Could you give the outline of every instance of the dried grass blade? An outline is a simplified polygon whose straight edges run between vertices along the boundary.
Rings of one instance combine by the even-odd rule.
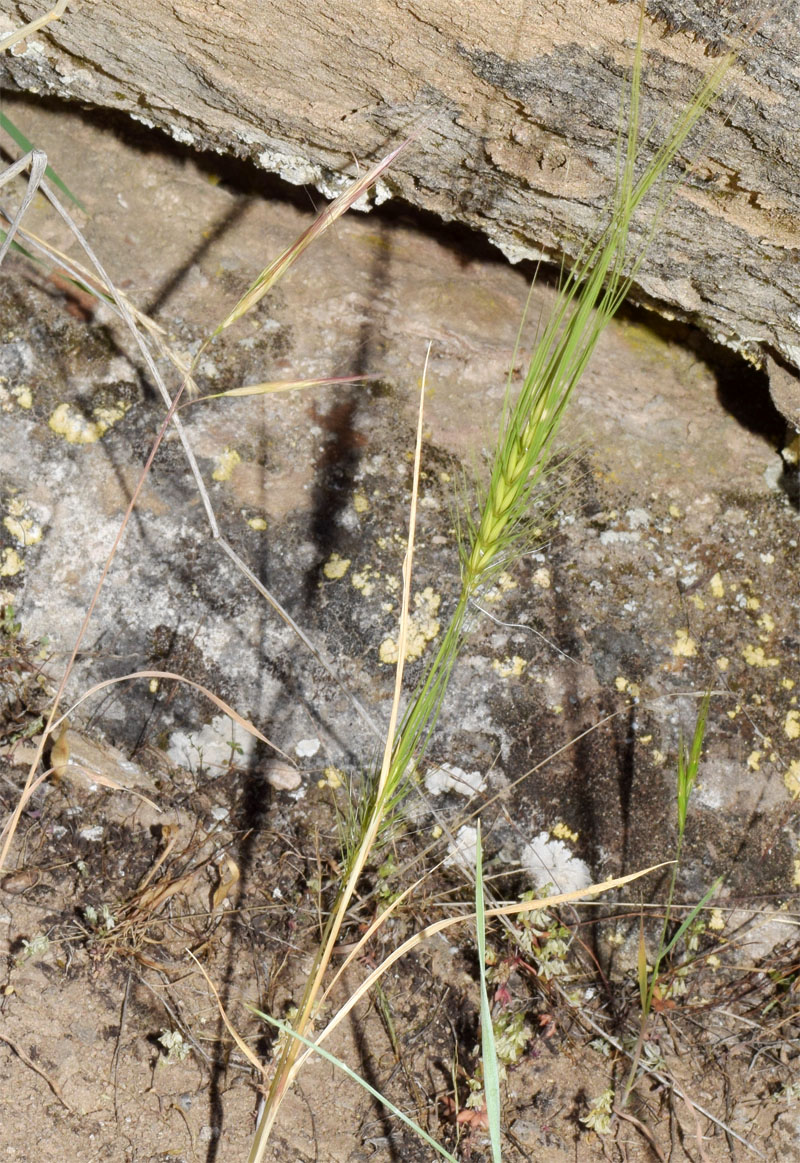
[[[364,174],[335,199],[295,241],[264,269],[245,294],[212,334],[212,338],[225,330],[250,310],[290,268],[305,250],[317,239],[363,195],[391,165],[413,138],[409,137]]]
[[[361,983],[317,1037],[315,1045],[320,1044],[332,1032],[384,974],[400,959],[430,937],[457,925],[477,920],[474,912],[440,920],[429,925],[410,937],[383,960]],[[487,909],[485,913],[485,918],[511,916],[567,903],[574,902],[612,890],[658,870],[671,862],[666,862],[621,877],[607,880],[580,890],[555,895],[537,900],[529,900]],[[296,1062],[289,1078],[290,1082],[307,1057],[307,1051]]]
[[[217,393],[203,395],[182,405],[184,409],[202,401],[223,398],[237,398],[291,391],[303,390],[307,388],[348,384],[361,381],[366,377],[353,375],[355,376],[329,377],[289,381],[269,381],[240,387]]]
[[[105,680],[94,685],[81,695],[49,728],[50,732],[54,730],[88,698],[104,689],[119,683],[142,679],[163,679],[182,683],[197,690],[235,722],[250,734],[267,745],[295,766],[290,757],[264,735],[248,720],[242,716],[226,702],[203,685],[174,672],[151,670],[135,672]]]
[[[263,1065],[237,1032],[235,1028],[230,1021],[219,994],[210,977],[194,953],[187,947],[186,952],[195,963],[205,979],[215,998],[220,1014],[225,1025],[238,1048],[259,1074],[264,1075],[264,1069]]]

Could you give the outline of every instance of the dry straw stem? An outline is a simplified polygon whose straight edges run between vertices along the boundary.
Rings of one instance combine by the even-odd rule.
[[[199,358],[212,339],[208,338],[189,365],[163,339],[163,329],[132,306],[111,281],[87,241],[43,177],[48,160],[42,151],[35,150],[0,175],[0,186],[28,166],[31,170],[24,202],[10,226],[0,253],[0,262],[17,233],[36,251],[55,262],[89,292],[94,294],[122,319],[131,334],[168,409],[167,418],[153,446],[137,487],[137,497],[170,421],[175,427],[207,517],[212,537],[238,570],[292,631],[345,694],[368,729],[378,737],[382,734],[359,700],[341,682],[334,665],[249,568],[222,534],[185,429],[176,411],[181,394],[198,395],[192,374]],[[89,270],[20,227],[21,216],[38,188],[42,191],[83,249],[93,269]],[[157,351],[171,362],[181,376],[181,384],[173,401],[141,330],[146,331]],[[290,246],[280,257],[281,274],[286,272],[302,251]],[[308,230],[316,229],[316,238],[336,220],[325,210]],[[111,560],[133,509],[133,500],[122,522]],[[88,615],[80,631],[75,653],[88,625]],[[388,162],[385,157],[371,172],[382,170]],[[355,184],[362,193],[365,182],[362,178]],[[92,602],[92,609],[102,586],[102,578]],[[410,138],[388,156],[395,157]],[[67,678],[74,664],[74,656],[68,664]],[[351,191],[346,191],[338,201],[343,202]]]
[[[80,696],[67,711],[57,718],[50,718],[39,746],[37,756],[12,814],[0,834],[3,844],[0,850],[0,870],[4,865],[19,819],[34,792],[51,774],[62,775],[69,760],[68,756],[37,777],[33,778],[48,738],[54,737],[56,731],[81,704],[93,695],[111,686],[140,679],[176,681],[193,688],[205,696],[219,709],[250,734],[277,752],[294,766],[292,759],[265,736],[251,723],[226,702],[203,685],[173,672],[153,670],[146,670],[115,677],[96,684]],[[157,808],[155,804],[135,790],[94,771],[90,773],[93,782],[102,784],[114,790],[125,791],[138,796]]]
[[[65,13],[69,0],[59,0],[51,11],[40,17],[29,22],[21,28],[5,36],[0,42],[0,52],[7,50],[41,29],[51,22],[58,19]]]
[[[314,963],[294,1027],[302,1035],[306,1035],[312,1024],[325,974],[338,938],[344,918],[384,819],[389,797],[395,743],[401,697],[409,622],[409,610],[423,436],[424,399],[430,350],[429,344],[426,354],[421,382],[406,552],[403,565],[403,585],[394,692],[382,763],[376,789],[358,846],[350,862],[345,883],[337,898]],[[291,1039],[286,1045],[277,1066],[267,1099],[264,1116],[256,1134],[249,1158],[251,1163],[262,1160],[281,1101],[296,1071],[295,1063],[300,1043]]]
[[[304,1050],[290,1068],[287,1084],[291,1083],[299,1070],[316,1048],[324,1042],[394,964],[432,936],[461,924],[473,922],[478,918],[474,911],[438,920],[414,934],[391,953],[363,980],[316,1038],[314,1044]],[[574,903],[618,888],[665,866],[660,864],[621,877],[610,879],[583,889],[539,899],[522,901],[486,909],[484,919],[505,918],[567,903]],[[376,919],[348,957],[348,963],[361,952],[375,931],[383,925],[400,902],[394,902]],[[217,991],[211,986],[226,1025],[239,1048],[253,1061],[252,1052],[244,1049],[245,1045],[225,1013]],[[248,1163],[256,1163],[263,1158],[263,1151],[258,1150],[260,1134],[253,1145]],[[269,1111],[267,1107],[262,1125],[266,1124]],[[263,1074],[263,1067],[258,1063],[258,1068]]]

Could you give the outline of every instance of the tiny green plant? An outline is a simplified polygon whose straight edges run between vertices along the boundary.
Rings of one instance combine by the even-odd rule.
[[[0,633],[8,638],[16,638],[20,634],[21,628],[21,624],[16,618],[14,606],[10,604],[3,606],[0,615]]]
[[[498,1054],[487,983],[486,964],[486,924],[483,879],[483,858],[480,823],[477,828],[476,845],[475,898],[476,932],[480,977],[480,1004],[482,1051],[481,1057],[485,1102],[493,1163],[502,1163],[500,1118],[501,1114],[500,1080],[498,1062]]]
[[[653,964],[649,968],[643,930],[640,930],[638,973],[641,1017],[638,1039],[632,1056],[630,1070],[623,1094],[622,1106],[627,1102],[635,1084],[641,1060],[646,1050],[646,1036],[649,1019],[661,982],[662,966],[682,938],[692,932],[700,913],[720,888],[721,878],[717,879],[699,901],[689,912],[672,936],[668,936],[672,921],[675,889],[680,868],[690,800],[698,774],[707,723],[711,694],[707,692],[701,703],[690,747],[681,736],[679,740],[677,770],[677,812],[678,834],[675,857],[671,874],[665,911]]]
[[[163,1060],[167,1063],[183,1062],[191,1052],[191,1048],[184,1039],[180,1031],[164,1029],[157,1040],[163,1051]]]

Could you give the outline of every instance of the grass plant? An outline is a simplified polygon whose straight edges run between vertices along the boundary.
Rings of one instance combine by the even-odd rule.
[[[680,736],[677,761],[677,815],[678,833],[675,857],[670,877],[666,906],[652,967],[648,967],[647,953],[643,925],[640,929],[638,968],[638,978],[641,1012],[639,1033],[622,1099],[622,1107],[626,1105],[635,1084],[645,1045],[648,1024],[655,1000],[662,983],[661,976],[662,965],[690,929],[699,915],[719,889],[723,878],[717,879],[698,902],[689,911],[674,933],[669,936],[672,923],[674,894],[680,869],[690,800],[699,769],[708,716],[711,695],[708,691],[701,702],[690,747]]]
[[[718,93],[734,56],[723,57],[676,119],[664,142],[641,168],[639,151],[642,42],[640,25],[631,80],[628,123],[609,220],[596,241],[588,242],[563,283],[554,309],[535,346],[520,391],[514,395],[510,381],[488,486],[478,515],[466,518],[467,538],[462,554],[460,594],[433,662],[400,721],[395,726],[402,673],[412,550],[410,543],[404,568],[404,594],[395,695],[382,766],[368,785],[364,807],[357,817],[358,830],[351,840],[342,887],[334,904],[294,1027],[304,1038],[312,1025],[323,977],[361,874],[386,820],[391,818],[407,790],[409,773],[421,762],[435,726],[454,666],[466,642],[472,605],[500,569],[526,548],[526,519],[532,495],[540,482],[566,407],[603,332],[626,297],[664,208],[666,190],[663,184],[667,168]],[[296,1042],[286,1043],[268,1095],[267,1108],[249,1162],[261,1163],[278,1107],[295,1072]],[[643,245],[631,256],[629,238],[632,221],[643,200],[654,189],[659,198]],[[420,469],[418,440],[415,479]],[[410,542],[413,537],[413,498]]]
[[[501,1102],[498,1058],[486,971],[487,956],[486,949],[486,925],[483,876],[483,855],[480,822],[477,829],[476,844],[475,899],[476,939],[480,978],[480,1010],[482,1049],[481,1061],[484,1090],[484,1098],[493,1163],[501,1163],[502,1156],[501,1139]]]
[[[424,376],[418,420],[394,694],[381,765],[368,774],[343,857],[343,874],[295,1019],[290,1025],[263,1014],[284,1035],[264,1114],[251,1148],[250,1163],[261,1162],[285,1092],[310,1054],[328,1055],[321,1043],[394,963],[430,936],[467,919],[455,916],[422,928],[377,967],[317,1035],[322,1002],[331,995],[326,973],[363,873],[411,785],[432,736],[452,672],[472,628],[476,602],[498,573],[529,547],[528,516],[532,496],[539,487],[564,413],[604,330],[626,297],[658,224],[668,195],[667,169],[719,91],[734,56],[723,56],[675,119],[660,148],[640,150],[641,28],[633,64],[626,133],[620,135],[618,178],[607,221],[594,240],[588,241],[562,283],[555,309],[540,333],[519,390],[509,381],[488,483],[476,512],[464,514],[460,592],[442,640],[426,674],[402,711],[404,666],[414,550],[415,514],[422,455]],[[35,150],[13,168],[12,176],[30,169],[27,194],[6,235],[3,253],[16,236],[106,303],[125,321],[161,394],[167,412],[104,569],[56,695],[21,799],[4,832],[0,868],[7,854],[23,807],[42,777],[38,772],[45,745],[64,717],[61,711],[69,678],[98,597],[154,457],[169,425],[175,426],[196,481],[215,542],[335,678],[335,667],[267,590],[222,535],[178,411],[198,396],[193,376],[199,359],[214,339],[246,315],[316,239],[365,193],[396,157],[401,145],[355,182],[296,241],[263,270],[189,363],[171,349],[158,325],[141,314],[114,285],[46,181],[46,158]],[[534,911],[628,883],[637,873],[577,892],[486,908],[482,843],[478,829],[474,915],[481,972],[480,997],[485,1097],[493,1160],[500,1160],[500,1085],[485,965],[486,920]],[[23,213],[36,191],[41,189],[84,248],[86,263],[74,261],[22,228]],[[672,939],[667,938],[675,881],[674,871],[659,949],[651,976],[642,973],[642,1046],[661,966],[694,917],[690,915]],[[691,748],[681,755],[679,770],[679,859],[689,800],[697,771],[708,706],[705,702]],[[384,907],[335,976],[335,980],[417,885],[412,885]],[[305,388],[335,380],[251,384],[224,394],[232,396]],[[655,195],[655,206],[643,242],[633,249],[629,234],[646,196]],[[169,390],[155,359],[164,356],[180,377],[177,389]],[[263,740],[260,732],[225,704],[225,711]],[[161,672],[146,671],[125,677],[146,680]],[[372,719],[355,699],[358,712],[373,731]],[[641,1044],[629,1078],[628,1093],[635,1079]],[[426,1136],[426,1142],[447,1158],[453,1157]],[[49,15],[50,20],[64,12],[63,1]]]
[[[603,331],[625,297],[646,250],[644,246],[631,259],[627,250],[631,220],[646,194],[664,178],[664,171],[718,91],[732,58],[724,58],[679,117],[666,141],[639,176],[637,171],[641,58],[640,41],[635,58],[626,149],[609,223],[596,244],[588,245],[565,281],[556,308],[535,349],[521,390],[513,401],[509,392],[486,497],[477,519],[468,523],[469,538],[462,560],[462,588],[454,613],[427,675],[396,729],[412,556],[414,487],[410,542],[404,569],[405,582],[396,689],[383,763],[367,792],[366,805],[357,818],[357,833],[351,842],[342,889],[333,908],[294,1028],[301,1037],[286,1041],[270,1090],[266,1112],[251,1153],[253,1163],[261,1158],[282,1097],[296,1072],[297,1046],[312,1026],[324,975],[363,868],[383,827],[403,795],[409,771],[418,764],[430,739],[453,667],[465,641],[470,606],[501,566],[505,566],[523,542],[525,517],[532,492],[538,484],[567,403]],[[415,483],[419,473],[419,440],[415,465]],[[258,281],[248,294],[261,291]]]

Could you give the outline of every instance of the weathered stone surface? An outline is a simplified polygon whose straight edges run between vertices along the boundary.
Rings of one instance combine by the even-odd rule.
[[[393,196],[482,231],[509,256],[575,254],[612,189],[619,104],[637,30],[638,3],[462,3],[455,0],[342,0],[334,6],[293,0],[235,0],[209,5],[198,0],[86,0],[0,63],[2,82],[122,111],[187,143],[247,158],[290,181],[334,192],[359,159],[375,158],[412,129],[420,134],[378,189],[377,200]],[[795,0],[762,11],[743,1],[709,5],[693,0],[649,4],[645,35],[648,60],[644,124],[663,128],[694,87],[724,43],[745,35],[742,59],[733,74],[729,96],[688,154],[694,164],[657,239],[638,289],[642,299],[703,326],[712,336],[756,357],[764,347],[779,352],[792,367],[800,366],[800,316],[796,292],[800,210],[800,162],[795,148],[800,114],[795,62],[800,58],[800,27]],[[0,29],[41,14],[42,4],[25,1],[3,17]]]

